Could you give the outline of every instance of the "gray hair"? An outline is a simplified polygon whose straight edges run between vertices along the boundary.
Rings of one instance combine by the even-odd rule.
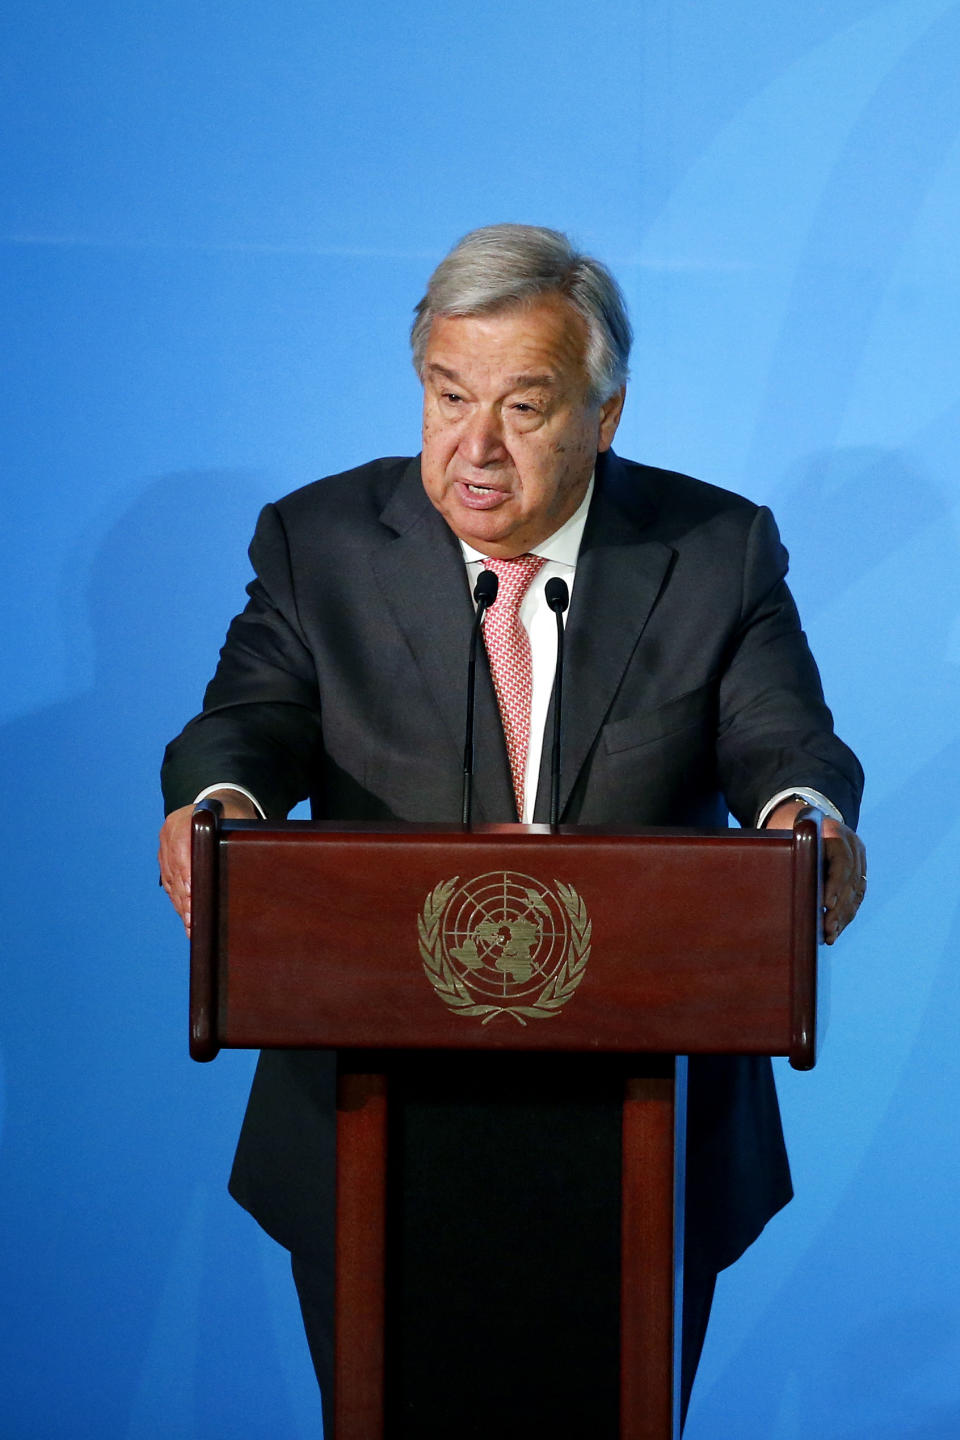
[[[471,316],[517,306],[544,294],[557,293],[567,299],[585,320],[588,336],[585,361],[591,396],[596,403],[603,403],[626,383],[632,334],[623,294],[611,273],[601,262],[575,249],[563,233],[547,228],[515,224],[499,224],[476,229],[462,238],[432,273],[425,295],[416,307],[411,334],[414,367],[421,379],[430,327],[437,316]]]

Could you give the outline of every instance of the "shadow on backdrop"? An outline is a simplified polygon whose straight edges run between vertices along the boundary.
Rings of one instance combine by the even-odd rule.
[[[1,1252],[8,1300],[0,1317],[5,1433],[95,1437],[293,1434],[284,1414],[284,1382],[266,1323],[257,1234],[225,1194],[225,1183],[252,1060],[235,1054],[202,1069],[187,1059],[187,951],[183,933],[157,882],[156,835],[162,815],[157,773],[164,743],[198,707],[228,620],[243,601],[244,557],[265,482],[247,474],[197,473],[155,479],[109,529],[92,556],[78,553],[60,580],[67,607],[89,606],[96,660],[92,689],[4,726],[3,820],[8,832],[2,883],[7,921],[0,1044],[7,1091],[0,1155]]]
[[[849,1167],[823,1179],[838,1195],[814,1241],[800,1254],[714,1387],[694,1398],[688,1440],[735,1440],[744,1433],[785,1440],[810,1432],[832,1440],[950,1440],[960,1432],[956,1384],[960,1354],[960,1334],[947,1297],[960,1257],[953,1187],[943,1160],[960,1152],[955,1050],[960,1021],[956,958],[960,950],[960,902],[955,881],[930,886],[930,876],[944,871],[943,851],[955,849],[960,811],[960,655],[955,653],[960,601],[960,541],[948,496],[915,455],[864,447],[815,455],[791,472],[777,496],[775,514],[794,556],[791,583],[818,657],[828,650],[839,672],[826,676],[827,697],[860,717],[862,734],[849,734],[842,715],[839,729],[865,759],[867,786],[861,827],[869,852],[870,893],[863,917],[832,958],[838,972],[854,965],[857,984],[871,987],[857,1015],[834,1016],[827,1050],[859,1026],[858,1053],[869,1056],[870,1075],[839,1076],[837,1093],[817,1092],[834,1107],[807,1122],[829,1128],[843,1125],[858,1086],[890,1093],[866,1145],[854,1134]],[[919,1024],[900,1026],[892,995],[914,984],[921,987]],[[938,456],[958,417],[950,413],[922,437],[922,454]],[[795,1174],[796,1206],[804,1206],[804,1177]],[[926,952],[930,928],[939,936],[935,955]],[[879,793],[871,794],[871,774],[878,775]]]

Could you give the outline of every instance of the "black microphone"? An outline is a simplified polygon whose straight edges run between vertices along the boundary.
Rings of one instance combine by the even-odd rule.
[[[569,605],[569,593],[567,584],[562,578],[554,577],[547,581],[544,593],[547,604],[556,616],[557,630],[557,647],[554,694],[553,739],[551,769],[550,824],[555,827],[559,822],[559,800],[561,744],[561,720],[564,643],[564,626],[563,615]]]
[[[465,826],[470,824],[472,803],[472,786],[474,763],[474,731],[476,660],[479,635],[484,611],[496,601],[499,582],[497,574],[488,568],[479,575],[472,595],[477,607],[471,634],[468,663],[467,708],[463,765],[462,822]]]

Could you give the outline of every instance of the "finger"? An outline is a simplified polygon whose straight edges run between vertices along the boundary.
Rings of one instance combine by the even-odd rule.
[[[168,816],[161,830],[158,856],[163,887],[187,928],[190,923],[191,867],[191,825],[192,807],[183,807]]]
[[[842,837],[825,837],[823,842],[824,856],[824,937],[827,943],[834,943],[841,931],[852,893],[850,882],[852,871],[848,849]]]
[[[858,909],[866,895],[867,885],[866,858],[865,850],[858,837],[854,836],[855,843],[852,847],[851,859],[852,865],[850,880],[850,887],[854,908]]]
[[[828,910],[824,906],[823,925],[822,924],[824,943],[833,944],[837,940],[845,927],[845,920],[842,911],[838,908]]]
[[[825,943],[833,944],[856,915],[866,893],[866,875],[865,850],[858,836],[848,827],[833,823],[830,833],[824,835],[824,856],[825,860],[823,932]]]
[[[189,866],[185,866],[180,857],[161,856],[161,884],[180,914],[185,906],[189,906],[191,890]]]
[[[845,888],[852,888],[855,877],[861,868],[858,864],[855,847],[852,843],[853,832],[843,833],[823,836],[823,851],[825,863],[825,885],[834,897]]]

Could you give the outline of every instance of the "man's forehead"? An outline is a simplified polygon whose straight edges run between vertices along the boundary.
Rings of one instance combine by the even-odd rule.
[[[556,386],[585,366],[587,327],[580,313],[562,296],[550,293],[531,301],[469,315],[457,316],[438,315],[433,321],[427,340],[424,371],[445,378],[464,379],[467,373],[490,367],[515,387]]]

